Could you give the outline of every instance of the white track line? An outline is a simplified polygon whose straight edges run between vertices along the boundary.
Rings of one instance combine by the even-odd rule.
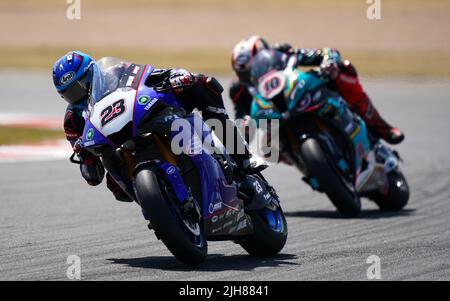
[[[71,154],[71,148],[69,143],[64,140],[57,140],[59,141],[54,141],[31,144],[19,145],[0,145],[0,163],[30,162],[41,161],[50,161],[55,160],[68,159]],[[0,125],[6,126],[28,128],[41,129],[62,130],[62,119],[58,118],[48,117],[30,114],[16,113],[0,113]]]
[[[72,153],[71,148],[67,141],[63,140],[60,140],[53,143],[42,144],[26,145],[6,145],[0,146],[0,163],[30,162],[39,161],[48,161],[57,160],[68,159]]]

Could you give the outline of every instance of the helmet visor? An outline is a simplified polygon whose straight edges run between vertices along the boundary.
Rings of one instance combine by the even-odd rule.
[[[62,97],[66,101],[71,104],[75,104],[81,101],[88,99],[89,95],[90,86],[92,79],[92,71],[90,70],[80,78],[65,89],[59,92]]]
[[[234,60],[233,64],[233,68],[237,75],[240,81],[245,83],[248,84],[250,83],[250,76],[251,60],[252,60],[249,54],[241,54]]]

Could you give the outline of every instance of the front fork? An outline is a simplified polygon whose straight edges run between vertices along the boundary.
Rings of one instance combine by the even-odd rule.
[[[135,175],[141,168],[155,167],[159,170],[171,187],[179,203],[183,205],[188,201],[192,199],[192,194],[184,182],[178,168],[177,162],[175,157],[163,141],[157,135],[149,134],[144,139],[153,139],[153,141],[157,146],[163,160],[152,159],[150,156],[146,156],[145,154],[146,149],[140,150],[145,153],[142,157],[142,154],[136,157],[136,143],[131,140],[123,145],[116,151],[116,155],[121,158],[124,163],[129,182],[133,183]]]
[[[311,117],[302,127],[303,131],[295,130],[291,127],[284,127],[283,132],[285,140],[287,152],[282,153],[292,161],[304,176],[301,180],[305,181],[314,191],[320,189],[318,181],[314,178],[308,176],[308,172],[301,156],[300,151],[300,147],[304,141],[311,138],[316,139],[321,145],[324,151],[328,153],[330,157],[336,164],[339,170],[344,174],[348,173],[352,166],[348,164],[348,160],[344,156],[338,149],[340,149],[334,140],[330,138],[330,134],[327,126],[318,118]]]
[[[147,134],[144,139],[152,139],[156,144],[165,162],[153,159],[149,156],[145,156],[146,149],[140,149],[139,151],[144,153],[144,155],[140,154],[136,156],[138,148],[135,141],[131,140],[125,143],[119,148],[116,151],[116,156],[124,163],[127,177],[130,182],[133,182],[136,173],[139,169],[149,165],[158,167],[167,177],[175,179],[170,183],[175,183],[179,184],[173,187],[175,191],[178,185],[182,187],[178,182],[181,177],[178,170],[175,158],[158,136],[151,134]]]

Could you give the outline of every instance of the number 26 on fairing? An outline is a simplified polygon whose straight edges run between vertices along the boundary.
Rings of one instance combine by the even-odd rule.
[[[101,126],[103,127],[122,114],[126,111],[125,100],[121,99],[103,109],[100,115],[101,121]]]

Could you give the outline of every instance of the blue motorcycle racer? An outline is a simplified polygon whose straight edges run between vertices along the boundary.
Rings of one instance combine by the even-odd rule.
[[[80,167],[81,174],[88,184],[94,186],[99,185],[105,176],[105,170],[100,159],[83,150],[80,146],[80,137],[82,136],[85,122],[84,115],[88,105],[88,100],[92,97],[99,99],[103,95],[95,95],[96,91],[92,91],[93,81],[100,81],[95,86],[103,86],[106,91],[115,90],[121,81],[130,81],[131,85],[138,76],[132,76],[136,73],[143,72],[143,65],[117,61],[111,64],[112,58],[104,58],[97,62],[92,57],[79,51],[71,51],[56,61],[53,67],[53,82],[58,93],[68,104],[64,119],[64,127],[66,138],[71,144],[74,150],[82,160]],[[154,121],[156,129],[164,133],[171,132],[170,124],[166,122],[169,116],[180,116],[195,109],[201,111],[204,120],[212,119],[219,120],[226,129],[225,123],[230,121],[224,106],[222,96],[223,89],[221,85],[215,78],[201,74],[195,74],[183,69],[155,69],[146,80],[146,85],[156,87],[169,89],[181,103],[184,110],[171,108],[159,113],[158,117]],[[244,140],[238,133],[234,145],[241,143],[245,147],[240,149],[245,149],[245,153],[237,154],[232,150],[230,153],[238,167],[245,172],[250,172],[253,168],[249,160],[251,155]],[[120,187],[109,173],[106,176],[107,186],[112,192],[117,200],[127,202],[133,202],[130,198]],[[103,65],[110,66],[107,68],[102,68]]]

